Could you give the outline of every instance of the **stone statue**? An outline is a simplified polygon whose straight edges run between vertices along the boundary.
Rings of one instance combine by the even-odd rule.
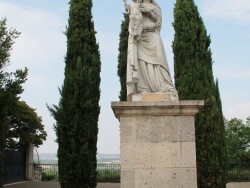
[[[139,3],[138,5],[137,0],[132,0],[130,5],[129,6],[126,2],[126,0],[124,0],[125,9],[126,11],[129,15],[129,22],[130,20],[129,27],[129,32],[132,37],[133,35],[133,39],[136,40],[140,39],[143,28],[143,19],[142,14],[139,9]]]
[[[132,0],[131,4],[127,5],[126,0],[124,0],[125,9],[129,16],[129,32],[128,47],[127,70],[127,100],[132,102],[132,96],[138,94],[148,94],[155,93],[162,94],[166,93],[169,94],[172,101],[178,100],[178,95],[176,90],[171,79],[169,68],[167,62],[165,51],[163,45],[160,35],[160,31],[162,22],[162,16],[161,9],[157,3],[153,0]]]

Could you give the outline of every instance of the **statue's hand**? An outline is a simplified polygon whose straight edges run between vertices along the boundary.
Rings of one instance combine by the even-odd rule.
[[[149,13],[151,10],[148,8],[144,7],[140,7],[138,8],[140,12],[147,13]]]
[[[143,30],[150,30],[154,31],[155,29],[155,25],[152,23],[147,23],[149,22],[143,24]]]

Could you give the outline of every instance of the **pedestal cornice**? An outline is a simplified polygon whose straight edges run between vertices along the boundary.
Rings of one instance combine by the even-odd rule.
[[[122,102],[111,102],[111,106],[116,117],[117,118],[129,116],[133,115],[134,116],[138,115],[139,116],[183,116],[181,115],[189,116],[193,116],[202,108],[204,104],[204,100],[192,100],[186,101],[182,100],[184,101],[144,101]]]

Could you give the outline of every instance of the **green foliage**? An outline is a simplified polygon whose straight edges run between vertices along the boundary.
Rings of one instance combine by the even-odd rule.
[[[27,74],[27,69],[23,70],[17,70],[16,72],[12,73],[7,73],[0,70],[0,188],[2,184],[3,170],[3,155],[4,150],[6,147],[6,141],[8,137],[8,133],[10,129],[10,122],[8,119],[8,115],[15,106],[15,104],[19,99],[18,95],[22,93],[23,90],[22,85],[26,80]]]
[[[214,81],[212,66],[212,55],[209,47],[211,42],[197,8],[193,0],[177,0],[174,11],[174,24],[175,34],[173,44],[174,59],[175,81],[176,88],[177,88],[180,100],[204,100],[205,104],[203,108],[197,115],[195,120],[196,132],[196,147],[198,187],[203,188],[224,188],[226,183],[226,158],[225,135],[221,103],[218,86]]]
[[[8,119],[10,127],[8,132],[7,145],[8,148],[15,148],[24,146],[28,143],[32,143],[37,147],[40,145],[42,145],[44,140],[46,140],[47,133],[45,132],[41,117],[38,116],[34,109],[29,106],[23,101],[16,101],[13,106],[9,107],[11,108],[8,113]],[[15,141],[19,140],[19,142]]]
[[[105,182],[120,183],[120,169],[98,169],[97,174],[97,181],[100,182],[104,183]]]
[[[229,163],[243,163],[247,162],[250,163],[250,115],[245,123],[241,119],[233,118],[232,119],[228,121],[226,119],[226,139],[227,147],[228,159]]]
[[[12,49],[12,45],[14,44],[14,39],[18,37],[19,33],[14,29],[12,29],[8,30],[6,24],[7,20],[6,21],[6,18],[0,20],[0,187],[2,186],[3,170],[3,154],[6,144],[6,140],[9,127],[8,120],[7,122],[8,107],[12,105],[12,101],[17,98],[15,97],[22,92],[21,84],[25,81],[25,79],[22,75],[22,71],[16,71],[16,73],[4,73],[3,69],[9,62],[10,53]],[[14,79],[12,79],[13,77],[14,75]]]
[[[28,70],[26,69],[24,70],[17,70],[13,73],[3,73],[4,76],[2,80],[0,80],[0,86],[2,90],[2,94],[4,95],[5,107],[5,114],[3,117],[5,120],[7,126],[7,130],[5,138],[5,147],[9,149],[13,149],[25,146],[28,143],[33,143],[37,147],[43,143],[43,140],[46,140],[47,133],[44,130],[44,126],[42,123],[42,119],[37,114],[33,108],[32,108],[23,101],[19,101],[19,96],[23,91],[22,85],[27,79]]]
[[[97,162],[96,157],[97,150],[98,118],[100,111],[99,103],[100,95],[100,70],[101,64],[100,60],[99,47],[96,42],[94,26],[91,10],[92,10],[92,0],[70,0],[69,21],[66,33],[67,39],[67,52],[65,60],[65,76],[64,83],[61,90],[60,89],[61,98],[58,106],[48,107],[56,121],[55,130],[56,130],[58,147],[59,180],[62,188],[92,188],[96,187],[96,178],[97,174],[96,169]]]
[[[4,99],[5,99],[5,92],[4,94],[1,90],[3,90],[0,88],[0,186],[1,188],[3,184],[2,180],[3,176],[3,166],[4,152],[6,136],[7,136],[8,124],[6,118],[7,115],[6,102]]]
[[[8,30],[6,23],[8,19],[4,18],[0,20],[0,70],[9,63],[10,53],[12,49],[12,45],[14,44],[14,39],[16,39],[20,34],[16,29],[12,29],[12,28]]]
[[[228,182],[250,182],[250,163],[229,163],[228,168]]]
[[[6,25],[7,20],[5,18],[0,20],[0,186],[2,185],[3,169],[3,152],[5,148],[12,149],[22,145],[23,146],[27,143],[33,142],[37,146],[42,144],[42,140],[45,140],[46,134],[41,123],[41,118],[37,116],[33,109],[29,107],[26,103],[19,101],[19,96],[23,91],[22,85],[27,79],[28,69],[26,68],[23,70],[19,69],[14,72],[4,72],[4,68],[9,64],[10,60],[10,56],[14,40],[21,34],[14,29],[8,29]]]
[[[57,179],[56,174],[47,174],[46,172],[42,172],[41,177],[42,175],[42,181],[56,181]]]
[[[122,22],[121,26],[120,41],[119,46],[118,65],[118,70],[117,72],[120,79],[121,86],[120,97],[119,95],[120,101],[126,101],[127,99],[126,79],[127,61],[127,57],[128,39],[129,34],[128,30],[129,22],[129,18],[128,14],[124,14],[124,19]]]
[[[222,109],[222,104],[220,96],[218,79],[216,79],[215,88],[215,94],[216,104],[218,105],[217,111],[215,122],[216,129],[217,127],[215,134],[216,132],[218,136],[217,139],[218,139],[217,141],[220,148],[216,151],[219,152],[216,154],[220,157],[218,159],[219,161],[219,165],[217,170],[219,170],[220,176],[219,182],[223,185],[220,186],[224,187],[226,182],[228,181],[227,176],[227,167],[228,161],[227,156],[226,137],[225,124]]]

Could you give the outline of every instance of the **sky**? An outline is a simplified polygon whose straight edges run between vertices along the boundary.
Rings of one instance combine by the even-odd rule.
[[[42,117],[48,135],[47,139],[39,149],[39,153],[56,153],[57,149],[56,136],[53,127],[55,121],[47,109],[46,104],[51,105],[58,104],[60,96],[58,90],[62,85],[64,78],[64,59],[66,52],[66,38],[63,33],[66,29],[68,22],[68,18],[69,0],[0,0],[0,18],[6,17],[8,28],[15,28],[22,33],[13,46],[10,66],[5,70],[12,71],[26,67],[29,69],[28,79],[24,86],[24,91],[20,98],[28,103],[27,104],[36,109],[37,114]],[[195,0],[202,18],[212,41],[211,45],[212,57],[214,62],[213,67],[214,77],[218,78],[224,115],[228,120],[235,117],[244,120],[250,116],[250,13],[250,0]],[[119,122],[115,117],[111,108],[111,101],[119,101],[120,86],[119,79],[117,75],[117,65],[120,28],[124,10],[123,4],[123,0],[93,0],[93,7],[92,11],[96,33],[96,39],[99,44],[102,64],[101,77],[101,97],[100,101],[101,111],[99,118],[98,153],[120,154],[120,143]],[[174,38],[174,30],[172,26],[175,0],[156,0],[162,9],[163,19],[161,34],[167,56],[168,62],[172,76],[174,75],[173,68],[173,54],[171,45]]]

